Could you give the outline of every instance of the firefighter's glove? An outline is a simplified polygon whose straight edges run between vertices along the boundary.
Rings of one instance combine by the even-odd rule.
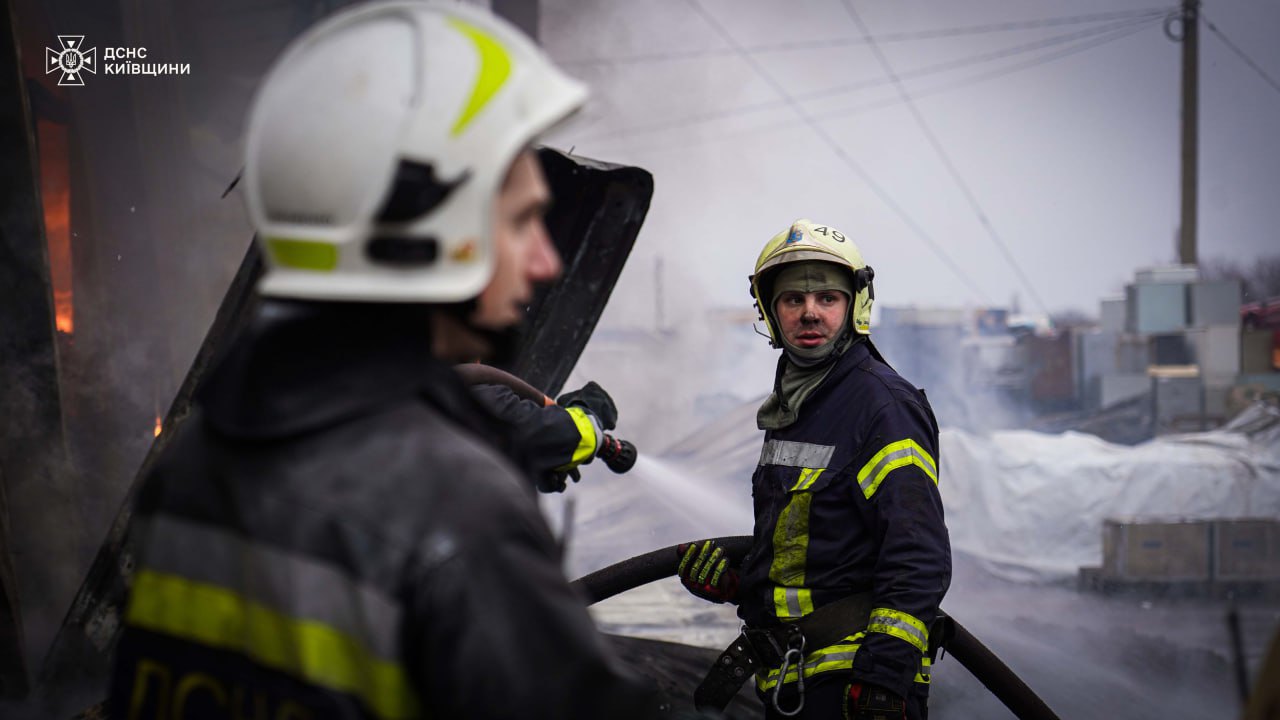
[[[545,471],[536,477],[536,488],[543,493],[559,493],[564,492],[570,479],[575,483],[581,480],[580,472],[576,467],[566,471],[560,470]]]
[[[905,720],[905,700],[879,685],[860,683],[852,683],[848,691],[848,717],[852,720]]]
[[[710,540],[680,545],[677,549],[681,557],[678,574],[682,583],[692,594],[709,601],[717,603],[737,603],[737,593],[739,582],[739,574],[735,569],[728,567],[728,560],[724,555],[723,549]]]
[[[615,430],[618,415],[616,406],[609,394],[594,381],[590,381],[580,389],[562,394],[557,400],[557,404],[566,407],[581,407],[594,416],[604,430]]]

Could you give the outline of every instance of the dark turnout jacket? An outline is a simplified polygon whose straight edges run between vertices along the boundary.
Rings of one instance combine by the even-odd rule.
[[[938,427],[925,396],[882,361],[867,341],[852,345],[801,407],[796,423],[767,433],[753,483],[755,522],[753,547],[743,563],[739,614],[750,627],[766,627],[794,621],[832,602],[854,594],[869,593],[871,610],[866,628],[852,628],[844,641],[826,648],[806,648],[805,676],[835,671],[850,672],[854,680],[883,686],[903,697],[925,695],[929,678],[927,633],[950,582],[951,556],[938,487]],[[757,675],[757,688],[767,690],[778,683],[778,668]],[[793,664],[784,682],[795,682],[797,670]]]
[[[531,482],[503,452],[500,432],[448,367],[430,356],[428,315],[423,308],[269,302],[208,380],[192,413],[141,488],[135,514],[137,562],[111,683],[112,718],[556,718],[647,717],[655,706],[646,687],[622,672],[561,572],[559,549],[536,506]]]

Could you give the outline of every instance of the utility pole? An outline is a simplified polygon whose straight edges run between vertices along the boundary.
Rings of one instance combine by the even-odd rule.
[[[1182,43],[1182,116],[1181,139],[1181,219],[1179,243],[1179,261],[1185,265],[1196,265],[1197,261],[1198,115],[1198,16],[1199,0],[1183,0],[1181,13]]]

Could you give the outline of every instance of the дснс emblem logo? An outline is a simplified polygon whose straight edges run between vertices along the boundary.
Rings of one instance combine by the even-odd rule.
[[[87,71],[96,74],[97,48],[83,49],[83,36],[73,35],[59,35],[58,39],[63,49],[59,51],[46,47],[46,75],[60,70],[62,76],[57,84],[61,86],[84,86],[82,72]]]

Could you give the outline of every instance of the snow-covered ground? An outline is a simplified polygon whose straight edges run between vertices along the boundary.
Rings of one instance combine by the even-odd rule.
[[[1207,600],[1163,601],[1138,597],[1103,597],[1077,592],[1070,582],[1079,566],[1100,563],[1103,518],[1280,517],[1280,413],[1259,406],[1222,431],[1163,438],[1134,447],[1117,446],[1080,434],[1048,435],[1018,431],[977,434],[943,431],[941,486],[956,559],[954,580],[943,607],[999,655],[1063,717],[1199,718],[1238,714],[1224,602]],[[571,578],[658,547],[700,537],[751,534],[750,478],[761,444],[752,403],[734,411],[656,457],[644,455],[631,473],[619,476],[593,466],[567,495],[575,503],[568,568]],[[664,580],[601,603],[592,609],[603,630],[718,648],[728,643],[739,627],[732,608],[707,604],[688,595],[674,580]],[[942,660],[935,671],[934,717],[1010,717],[955,660]],[[1240,605],[1249,671],[1255,671],[1269,637],[1280,628],[1280,603],[1256,601]],[[563,517],[564,496],[547,503],[553,523]]]

